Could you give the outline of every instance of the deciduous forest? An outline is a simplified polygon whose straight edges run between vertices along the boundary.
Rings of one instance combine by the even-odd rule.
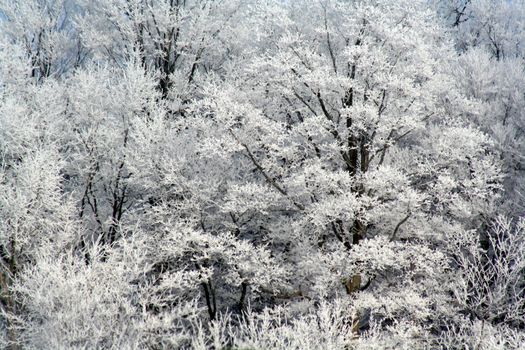
[[[455,349],[490,350],[525,349],[525,0],[0,0],[0,349],[175,349],[252,350]]]

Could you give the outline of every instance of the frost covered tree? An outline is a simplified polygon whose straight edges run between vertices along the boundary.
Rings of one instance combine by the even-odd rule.
[[[170,0],[150,1],[146,0],[120,1],[96,0],[98,1],[79,1],[85,14],[78,21],[79,29],[85,41],[85,45],[96,58],[118,64],[122,64],[137,53],[143,66],[157,75],[158,86],[164,96],[169,98],[174,113],[183,113],[184,105],[196,95],[199,81],[211,73],[223,74],[229,70],[229,62],[232,56],[239,54],[250,35],[250,19],[257,9],[256,2],[248,1]]]
[[[455,37],[455,43],[459,50],[464,51],[472,47],[481,47],[489,51],[497,60],[507,57],[524,56],[524,41],[525,37],[523,31],[525,10],[525,3],[521,0],[504,1],[500,0],[432,0],[430,1],[450,26]]]
[[[36,81],[52,76],[56,78],[61,76],[71,69],[81,66],[88,53],[86,48],[82,45],[82,40],[74,23],[74,18],[77,7],[75,1],[65,0],[30,0],[21,2],[9,0],[1,0],[0,5],[2,17],[0,24],[2,32],[2,37],[23,46],[31,62],[31,75]]]
[[[478,47],[474,47],[461,56],[454,70],[459,78],[458,83],[459,88],[469,96],[479,101],[478,112],[471,116],[473,122],[491,137],[494,141],[494,148],[502,162],[502,167],[505,174],[504,185],[506,193],[501,202],[507,214],[513,216],[522,216],[525,212],[525,191],[523,158],[525,141],[524,129],[525,117],[524,111],[525,99],[522,89],[525,83],[525,71],[523,65],[523,57],[497,59],[489,52]]]
[[[222,212],[232,212],[232,222],[248,234],[268,238],[282,254],[285,264],[292,264],[296,277],[291,283],[301,294],[323,296],[354,290],[369,284],[371,290],[387,280],[375,279],[377,271],[367,270],[368,259],[375,259],[374,254],[358,253],[362,249],[388,249],[389,244],[414,245],[439,246],[446,233],[465,227],[477,227],[481,216],[491,213],[493,200],[500,176],[496,161],[491,155],[491,141],[468,122],[463,113],[473,103],[454,88],[453,79],[445,70],[449,65],[447,53],[452,54],[448,41],[435,35],[439,26],[432,27],[432,14],[402,2],[369,5],[338,3],[333,6],[293,2],[290,16],[286,12],[275,22],[287,24],[273,43],[277,50],[271,57],[265,53],[247,63],[247,69],[228,86],[212,83],[207,92],[210,97],[197,104],[193,125],[201,125],[202,134],[213,132],[203,144],[202,154],[212,158],[221,157],[232,162],[232,167],[243,168],[245,184],[230,186]],[[294,19],[294,6],[299,6],[308,14]],[[397,292],[407,295],[401,284]],[[294,34],[297,27],[303,28],[301,34]]]
[[[456,45],[462,54],[454,69],[457,79],[458,86],[466,95],[479,101],[476,114],[471,116],[474,123],[494,139],[496,150],[501,158],[503,170],[506,175],[504,184],[506,193],[502,201],[506,214],[513,216],[522,216],[524,212],[523,155],[523,123],[525,119],[523,112],[524,96],[522,87],[525,81],[525,71],[523,65],[525,37],[524,25],[525,21],[525,4],[521,1],[436,1],[437,9],[451,27],[452,36]]]

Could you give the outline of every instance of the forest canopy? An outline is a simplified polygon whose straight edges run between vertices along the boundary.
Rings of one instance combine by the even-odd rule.
[[[525,345],[525,1],[515,0],[0,0],[0,349],[477,349],[523,349]]]

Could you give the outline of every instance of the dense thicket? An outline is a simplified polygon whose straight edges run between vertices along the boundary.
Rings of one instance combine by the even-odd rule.
[[[343,1],[331,0],[0,0],[0,347],[23,349],[519,349],[525,346],[525,30],[525,3],[520,0]]]

